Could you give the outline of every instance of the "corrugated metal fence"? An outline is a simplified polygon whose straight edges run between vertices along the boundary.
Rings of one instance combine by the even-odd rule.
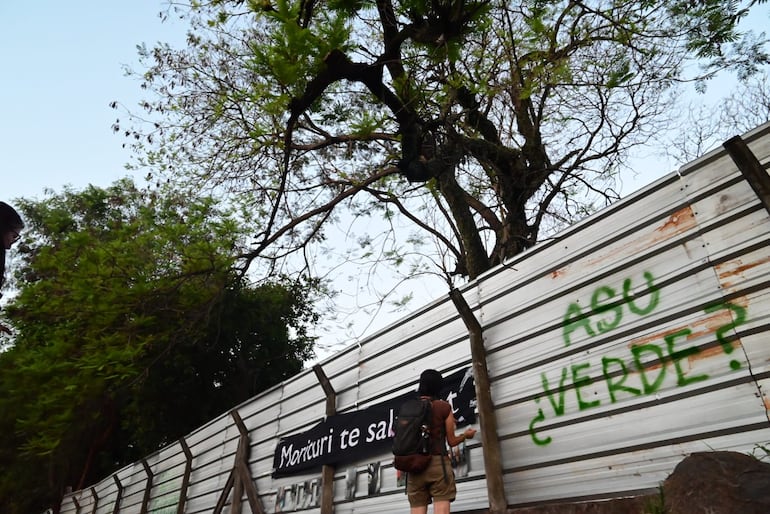
[[[483,327],[502,452],[507,501],[510,506],[625,496],[653,492],[684,456],[694,451],[733,450],[749,453],[770,442],[770,286],[770,222],[767,208],[725,150],[712,153],[557,235],[461,290]],[[274,451],[280,438],[308,430],[325,417],[325,396],[314,373],[310,370],[258,396],[166,448],[84,490],[64,497],[62,513],[209,513],[224,505],[223,512],[232,511],[233,472],[239,440],[246,442],[248,469],[264,512],[295,511],[318,513],[319,474],[271,479]],[[431,367],[449,373],[471,365],[467,331],[449,298],[429,305],[374,336],[331,357],[321,364],[337,394],[337,413],[355,411],[413,390],[420,371]],[[406,511],[407,502],[386,453],[378,459],[335,471],[335,512],[339,514]],[[469,447],[469,472],[458,480],[458,498],[452,508],[454,512],[488,507],[481,449],[475,441]],[[770,160],[770,124],[742,137],[766,169]],[[369,491],[370,470],[376,470],[379,486]]]

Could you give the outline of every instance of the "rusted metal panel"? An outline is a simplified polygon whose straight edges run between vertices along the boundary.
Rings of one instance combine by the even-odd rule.
[[[746,444],[737,444],[732,436],[727,437],[709,437],[694,441],[675,441],[664,446],[635,451],[631,449],[620,459],[605,456],[595,459],[559,462],[547,467],[513,470],[506,478],[509,489],[517,491],[517,505],[525,506],[540,502],[554,501],[554,491],[558,494],[557,498],[566,501],[628,496],[637,493],[652,493],[686,455],[694,452],[709,451],[716,449],[738,451],[746,451]],[[762,438],[761,434],[754,433],[754,437],[747,433],[747,440]],[[587,484],[600,483],[605,484],[600,487],[592,486],[586,489]]]

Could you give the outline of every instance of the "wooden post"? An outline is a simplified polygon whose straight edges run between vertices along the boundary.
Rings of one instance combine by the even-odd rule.
[[[322,482],[321,505],[320,514],[332,514],[334,509],[333,501],[334,495],[334,478],[335,470],[334,466],[328,465],[322,465]],[[336,393],[320,365],[316,364],[313,369],[326,396],[326,408],[325,412],[326,416],[332,416],[336,414]]]
[[[184,514],[187,494],[192,467],[192,454],[184,438],[180,438],[179,441],[181,447],[186,457],[186,464],[181,486],[179,500],[177,508],[177,514]]]
[[[73,495],[71,498],[73,503],[75,506],[75,514],[80,514],[80,505],[75,496]]]
[[[142,504],[140,510],[140,514],[147,514],[148,510],[152,487],[153,487],[153,481],[154,475],[146,460],[143,458],[141,462],[147,476],[147,481],[144,493]]]
[[[468,330],[470,340],[474,377],[479,415],[482,447],[490,509],[489,514],[504,514],[507,510],[507,503],[502,476],[502,464],[500,446],[497,434],[497,425],[494,407],[491,397],[491,386],[489,378],[483,336],[483,329],[459,290],[452,288],[449,294]]]
[[[122,497],[123,487],[117,475],[118,474],[113,474],[113,479],[116,484],[117,488],[117,493],[113,510],[113,514],[118,514],[120,509],[120,504]]]
[[[221,514],[223,510],[228,496],[233,487],[234,479],[234,468],[228,476],[228,478],[220,496],[213,512],[213,514]],[[235,514],[239,514],[234,511],[232,512]],[[240,442],[239,445],[240,448]]]
[[[99,498],[97,493],[95,487],[91,487],[90,489],[92,496],[93,500],[93,504],[91,514],[96,514],[96,511],[98,507],[98,502]]]
[[[770,212],[770,176],[756,157],[751,151],[741,137],[736,136],[723,143],[723,146],[727,151],[768,212]]]
[[[258,497],[258,493],[249,469],[248,465],[250,449],[250,441],[248,431],[240,416],[237,411],[232,411],[231,413],[239,430],[241,436],[240,441],[242,445],[242,453],[241,458],[236,460],[236,466],[237,476],[240,480],[242,490],[245,490],[250,508],[253,514],[265,514]]]
[[[230,510],[230,514],[241,514],[241,505],[243,492],[245,490],[252,514],[265,514],[260,502],[248,465],[250,443],[248,431],[237,411],[232,411],[231,414],[240,433],[239,441],[233,467],[213,512],[215,514],[221,514],[230,491],[233,490],[233,502]]]

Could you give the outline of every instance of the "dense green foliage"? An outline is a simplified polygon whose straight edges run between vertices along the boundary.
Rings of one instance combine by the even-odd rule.
[[[364,260],[411,266],[408,275],[427,269],[472,278],[616,198],[615,178],[632,148],[645,142],[668,122],[679,83],[690,81],[704,82],[721,70],[734,70],[744,78],[770,61],[765,40],[739,32],[738,24],[754,3],[731,0],[590,0],[586,1],[386,0],[316,2],[312,0],[216,0],[172,5],[191,22],[186,48],[141,48],[144,69],[135,72],[149,95],[135,124],[116,123],[136,148],[140,167],[196,188],[208,185],[232,191],[235,198],[264,213],[251,257],[272,263],[290,256],[306,256],[307,247],[335,250],[324,238],[329,221],[364,219],[349,244]],[[370,219],[387,221],[371,231]],[[306,270],[317,264],[305,258]]]
[[[252,286],[234,268],[244,240],[244,229],[233,214],[221,210],[210,200],[193,200],[168,192],[147,193],[138,190],[127,180],[106,189],[91,187],[79,192],[68,190],[40,201],[23,201],[19,204],[27,225],[18,263],[18,293],[4,312],[15,332],[14,346],[0,354],[0,429],[4,435],[0,444],[0,510],[5,514],[39,512],[56,503],[67,485],[79,489],[160,448],[268,387],[297,373],[312,354],[313,339],[306,330],[316,318],[310,302],[312,285],[280,280]]]

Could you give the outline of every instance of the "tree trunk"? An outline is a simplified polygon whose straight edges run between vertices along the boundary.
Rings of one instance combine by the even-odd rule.
[[[467,275],[471,280],[476,278],[490,267],[490,263],[472,213],[465,198],[465,193],[455,179],[452,171],[446,171],[440,175],[438,180],[440,190],[448,204],[458,229],[465,262],[458,262],[456,271],[462,275]]]

